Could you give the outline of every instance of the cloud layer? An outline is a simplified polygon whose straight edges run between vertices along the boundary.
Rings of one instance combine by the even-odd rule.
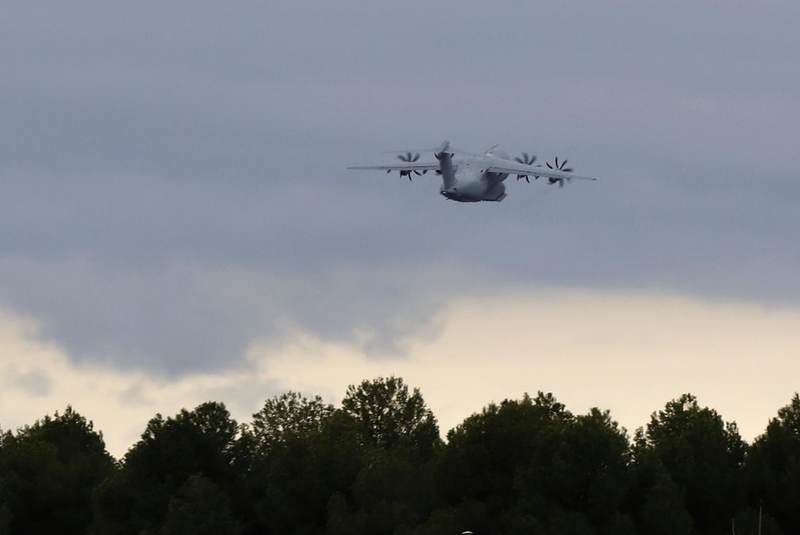
[[[647,423],[650,413],[685,392],[695,393],[703,404],[718,410],[726,420],[736,420],[745,438],[752,441],[797,389],[795,379],[800,371],[800,339],[796,336],[800,307],[767,307],[751,302],[713,302],[657,294],[596,292],[529,288],[447,303],[436,318],[440,328],[435,336],[405,338],[411,357],[375,359],[352,342],[333,343],[308,332],[295,331],[291,342],[277,348],[271,341],[253,343],[246,351],[248,368],[211,374],[197,373],[173,380],[152,373],[119,371],[112,366],[76,364],[60,346],[42,340],[37,325],[3,310],[0,314],[0,353],[7,357],[0,364],[0,422],[4,429],[13,429],[69,404],[93,421],[104,434],[110,451],[119,458],[137,438],[156,411],[168,415],[211,399],[225,402],[239,421],[248,421],[267,398],[291,389],[323,396],[327,402],[338,404],[349,384],[383,375],[401,375],[412,386],[420,387],[445,432],[488,403],[542,390],[551,391],[574,412],[583,412],[596,405],[606,409],[630,431]]]
[[[0,150],[0,305],[39,322],[43,336],[58,343],[72,360],[130,370],[153,369],[172,378],[247,366],[246,351],[258,339],[281,347],[296,328],[331,343],[355,344],[375,358],[409,351],[404,339],[437,331],[436,317],[446,302],[518,286],[559,286],[684,294],[712,300],[748,300],[771,306],[800,304],[796,271],[800,258],[795,229],[800,228],[797,139],[800,47],[793,26],[799,8],[782,5],[717,8],[684,1],[667,5],[501,2],[491,6],[446,2],[378,3],[352,0],[335,6],[243,4],[231,9],[211,2],[139,3],[122,8],[89,1],[46,9],[19,2],[6,8],[0,26],[0,105],[5,111]],[[510,182],[508,199],[498,205],[466,206],[442,201],[430,175],[409,183],[393,175],[346,172],[347,165],[382,161],[385,148],[433,145],[446,138],[467,149],[480,150],[500,142],[511,154],[529,150],[541,158],[568,157],[578,170],[602,177],[602,181],[560,189]],[[48,390],[35,373],[16,381]]]

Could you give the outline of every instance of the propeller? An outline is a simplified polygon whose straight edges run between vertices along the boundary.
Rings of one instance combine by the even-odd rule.
[[[405,154],[401,154],[397,155],[397,158],[404,162],[410,163],[415,162],[420,158],[420,153],[412,154],[410,151]],[[427,171],[424,171],[421,173],[416,170],[400,170],[400,177],[407,176],[410,182],[412,179],[412,173],[413,173],[419,176]]]
[[[547,167],[554,170],[558,170],[563,172],[570,173],[574,171],[572,168],[565,168],[568,160],[564,159],[559,165],[558,157],[556,157],[554,161],[555,162],[554,166],[547,162],[546,163]],[[559,188],[563,187],[564,183],[564,178],[549,178],[548,183],[551,185],[559,182]],[[566,177],[566,179],[569,183],[571,181],[571,177]]]
[[[527,152],[523,152],[521,158],[516,156],[513,160],[519,163],[527,165],[532,165],[536,160],[536,155],[531,155],[529,156]],[[518,174],[516,178],[518,182],[523,177],[526,181],[526,182],[530,183],[528,175],[522,174]]]

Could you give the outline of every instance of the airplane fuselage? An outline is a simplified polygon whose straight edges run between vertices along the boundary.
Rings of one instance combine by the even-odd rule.
[[[502,158],[505,154],[488,154],[483,156],[477,156],[460,162],[449,178],[446,174],[446,170],[442,169],[443,183],[440,189],[440,194],[448,199],[460,202],[473,202],[490,201],[499,202],[506,197],[504,181],[508,176],[508,174],[491,173],[486,170],[490,163],[498,157]]]

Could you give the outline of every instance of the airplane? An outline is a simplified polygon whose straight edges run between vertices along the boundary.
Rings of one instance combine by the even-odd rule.
[[[443,178],[439,194],[450,200],[461,202],[501,201],[506,197],[504,181],[510,175],[515,174],[518,181],[524,178],[528,184],[531,176],[535,179],[542,177],[546,178],[549,185],[558,184],[560,188],[573,179],[596,180],[598,178],[574,174],[572,169],[566,167],[567,160],[560,161],[555,157],[555,164],[546,163],[546,167],[534,164],[536,157],[523,153],[522,157],[510,158],[505,152],[498,150],[496,145],[481,155],[451,149],[449,142],[445,140],[440,146],[433,149],[421,149],[402,151],[397,156],[403,163],[397,164],[362,166],[352,166],[348,169],[397,171],[412,181],[412,174],[419,175],[432,171]],[[418,162],[421,152],[433,151],[436,162],[426,163]],[[463,157],[455,158],[456,154],[463,154]]]

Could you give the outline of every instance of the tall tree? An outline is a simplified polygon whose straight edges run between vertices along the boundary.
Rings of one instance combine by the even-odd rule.
[[[285,441],[288,435],[307,433],[321,430],[324,423],[334,412],[334,406],[324,403],[321,397],[315,396],[309,400],[300,393],[291,391],[267,400],[261,410],[253,415],[252,427],[254,436],[262,453],[277,444]]]
[[[763,501],[764,510],[773,517],[782,530],[788,533],[800,533],[800,396],[796,392],[789,404],[779,409],[777,417],[771,419],[764,434],[755,440],[747,459],[747,469],[751,508],[756,510]]]
[[[8,507],[4,505],[0,505],[0,535],[10,535],[10,529],[11,515]]]
[[[648,535],[690,535],[693,525],[692,519],[685,506],[683,496],[680,490],[669,475],[664,472],[658,472],[653,482],[647,489],[640,513],[641,532]]]
[[[418,388],[410,392],[402,378],[392,376],[387,378],[380,377],[371,381],[364,381],[358,386],[350,385],[342,402],[342,409],[360,422],[366,439],[380,448],[390,449],[400,444],[414,447],[424,457],[428,458],[432,456],[435,449],[441,442],[438,425],[432,411],[428,409]]]
[[[616,531],[630,533],[633,522],[626,508],[629,487],[628,458],[628,440],[625,432],[610,417],[609,413],[594,408],[586,415],[576,417],[551,395],[539,392],[535,399],[526,394],[521,400],[507,400],[498,405],[491,404],[480,413],[472,416],[450,433],[438,477],[446,500],[453,505],[471,500],[485,504],[490,518],[489,531],[516,533],[539,531],[558,533],[595,533]]]
[[[0,450],[0,531],[5,522],[9,533],[66,534],[84,534],[93,518],[92,490],[114,472],[114,459],[107,453],[101,434],[94,431],[93,424],[68,406],[61,415],[57,411],[53,417],[47,416],[30,426],[20,429],[17,433],[5,432]]]
[[[249,466],[246,456],[250,453],[239,445],[240,428],[222,403],[207,402],[190,411],[182,410],[176,417],[165,419],[159,414],[149,422],[141,438],[125,456],[121,470],[101,485],[96,493],[98,512],[92,532],[106,535],[157,532],[165,520],[170,502],[180,492],[191,476],[200,475],[206,477],[233,499],[242,476],[242,466]]]
[[[177,495],[171,498],[164,524],[158,535],[237,535],[243,532],[243,524],[235,519],[232,510],[231,501],[227,495],[223,492],[208,478],[198,475],[194,475],[189,478]]]
[[[630,455],[628,435],[611,417],[609,412],[593,408],[587,414],[579,415],[565,423],[559,446],[551,458],[552,467],[549,471],[548,488],[539,484],[538,471],[532,466],[525,475],[533,478],[533,488],[542,495],[550,496],[560,509],[584,514],[589,525],[594,529],[608,531],[624,522],[620,517],[629,514],[628,501],[631,483],[629,467]]]
[[[537,481],[546,486],[547,475],[541,473],[551,465],[550,460],[557,449],[563,425],[574,417],[549,394],[540,393],[535,400],[526,394],[521,400],[506,400],[499,404],[490,404],[479,413],[468,417],[464,422],[448,433],[448,442],[444,452],[437,477],[444,500],[454,506],[467,501],[474,501],[485,504],[490,523],[487,527],[492,531],[501,530],[510,523],[509,515],[516,517],[541,517],[544,512],[544,499],[540,496],[530,496],[531,500],[520,500],[519,477],[525,477],[528,495],[537,493],[532,487]],[[529,468],[535,471],[527,478]],[[506,520],[501,523],[501,519],[505,514]],[[518,509],[511,514],[512,507]]]
[[[249,478],[257,531],[263,533],[309,535],[326,533],[328,505],[334,495],[352,496],[352,487],[372,448],[364,444],[359,422],[349,415],[338,409],[322,423],[321,429],[300,433],[289,433],[260,456]]]
[[[715,410],[699,406],[695,397],[690,394],[684,394],[679,398],[668,402],[663,410],[653,414],[645,432],[639,432],[635,454],[638,465],[637,470],[654,474],[663,472],[675,483],[696,528],[700,533],[721,534],[730,532],[731,520],[745,505],[742,465],[745,457],[746,445],[740,436],[735,423],[726,423]],[[655,484],[657,480],[651,477],[651,484]],[[640,489],[644,495],[648,489]]]
[[[377,449],[368,456],[352,487],[352,502],[347,512],[340,507],[335,511],[339,516],[331,522],[331,526],[346,526],[346,531],[353,535],[388,535],[413,528],[426,520],[434,510],[434,476],[430,461],[423,461],[412,451],[398,447],[391,449]]]

